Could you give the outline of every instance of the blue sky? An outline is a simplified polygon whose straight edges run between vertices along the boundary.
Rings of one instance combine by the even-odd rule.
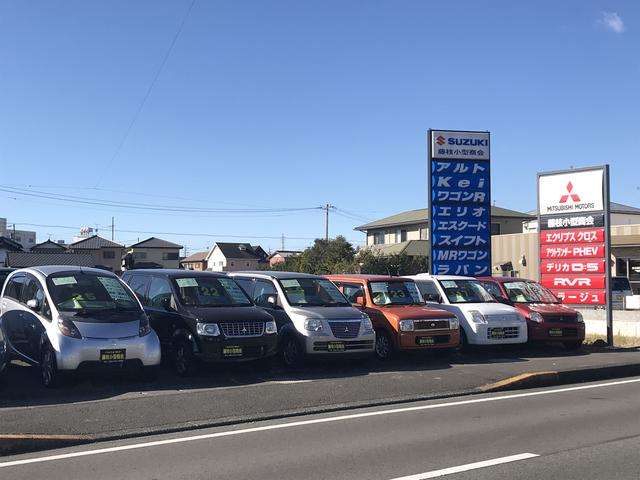
[[[200,208],[305,208],[330,203],[363,219],[373,219],[426,205],[426,160],[425,133],[428,128],[489,130],[492,134],[493,198],[499,206],[526,211],[535,207],[535,175],[537,171],[611,163],[613,200],[640,206],[638,167],[640,155],[640,7],[633,1],[502,2],[368,1],[260,1],[226,2],[197,0],[169,57],[121,149],[116,153],[192,1],[32,1],[6,0],[0,4],[0,183],[26,191],[50,192],[102,200]],[[286,248],[301,248],[325,231],[321,210],[288,213],[171,213],[68,203],[0,192],[0,215],[12,222],[62,226],[107,225],[115,215],[118,240],[129,244],[150,235],[136,232],[181,232],[214,235],[162,236],[188,246],[190,252],[238,236],[272,249],[281,246],[276,237],[286,234]],[[354,226],[365,222],[332,214],[331,233],[362,241]],[[72,237],[70,228],[17,226],[38,231],[40,240]]]

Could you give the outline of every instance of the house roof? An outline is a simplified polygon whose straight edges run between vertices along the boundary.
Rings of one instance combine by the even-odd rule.
[[[183,246],[155,237],[151,237],[147,239],[137,243],[130,246],[130,248],[169,248],[182,249]]]
[[[63,252],[67,250],[67,246],[62,244],[57,243],[50,240],[37,244],[30,248],[33,253],[40,250],[50,251],[54,251]]]
[[[386,255],[405,254],[411,256],[429,256],[429,244],[428,240],[408,240],[393,244],[384,244],[367,246],[366,249],[381,255]]]
[[[114,242],[103,238],[96,235],[87,238],[76,242],[69,245],[69,248],[73,250],[95,250],[103,248],[124,248],[124,246],[120,244]]]
[[[215,242],[214,249],[216,245],[227,259],[243,259],[260,260],[262,257],[255,252],[252,246],[248,243]]]
[[[257,245],[252,245],[252,247],[257,256],[258,256],[262,259],[266,259],[270,256],[269,255],[261,246]]]
[[[91,254],[72,253],[16,252],[8,252],[6,261],[7,266],[21,268],[48,265],[60,265],[73,266],[94,267],[95,263]]]
[[[10,251],[20,252],[24,249],[23,248],[21,244],[7,237],[1,236],[0,237],[0,247]]]
[[[180,263],[199,262],[205,261],[208,254],[208,251],[205,251],[201,252],[197,252],[181,260]]]
[[[277,250],[270,255],[269,258],[271,258],[277,255],[279,255],[283,258],[288,258],[288,257],[297,255],[301,254],[301,251],[285,250]]]
[[[356,227],[355,230],[364,231],[377,228],[424,223],[428,222],[428,208],[422,208],[403,212],[387,217]],[[534,215],[529,214],[508,209],[496,206],[491,206],[491,217],[516,218],[524,220],[533,219]]]

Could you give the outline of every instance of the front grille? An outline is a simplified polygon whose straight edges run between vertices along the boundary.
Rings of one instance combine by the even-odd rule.
[[[344,350],[347,351],[368,349],[369,350],[373,348],[374,344],[373,340],[368,340],[364,341],[348,341],[344,342]],[[314,342],[313,347],[313,351],[328,351],[328,344],[331,342]]]
[[[491,323],[498,323],[519,322],[521,318],[516,314],[491,314],[486,316],[487,321]]]
[[[502,328],[487,328],[487,339],[492,340],[518,338],[519,328],[517,327],[504,327]]]
[[[221,323],[220,327],[225,337],[244,337],[259,336],[263,335],[265,326],[264,322],[237,322],[233,323]]]
[[[442,329],[449,329],[449,320],[421,320],[414,322],[414,326],[415,330],[421,330]]]
[[[360,330],[360,326],[361,322],[357,320],[352,321],[328,321],[333,335],[337,338],[354,338],[358,336]]]
[[[544,315],[544,321],[551,323],[576,323],[577,319],[575,316],[571,315],[564,315],[556,316],[548,315]]]

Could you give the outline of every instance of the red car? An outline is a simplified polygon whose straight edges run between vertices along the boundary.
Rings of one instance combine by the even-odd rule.
[[[484,277],[479,279],[483,285],[498,301],[516,307],[527,319],[529,341],[555,341],[562,342],[567,349],[578,349],[584,341],[585,335],[585,328],[582,316],[578,311],[561,304],[560,300],[549,290],[537,282],[531,280],[509,277]]]

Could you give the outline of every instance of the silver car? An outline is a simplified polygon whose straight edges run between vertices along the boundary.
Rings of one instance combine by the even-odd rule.
[[[47,266],[23,269],[12,272],[5,283],[0,300],[1,325],[12,357],[16,357],[40,368],[42,383],[49,388],[58,383],[62,373],[80,370],[132,367],[140,367],[151,373],[160,362],[161,357],[159,340],[135,295],[117,276],[107,271],[91,268],[67,266]]]

